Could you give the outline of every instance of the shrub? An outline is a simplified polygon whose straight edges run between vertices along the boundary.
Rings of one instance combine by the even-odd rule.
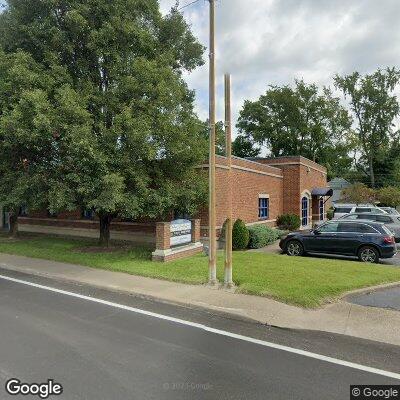
[[[301,224],[301,220],[299,216],[295,214],[284,214],[277,217],[277,225],[280,229],[292,231],[295,231],[299,229]]]
[[[256,249],[264,247],[276,241],[282,236],[284,232],[280,230],[272,228],[268,226],[259,224],[249,227],[249,248]]]
[[[334,209],[330,208],[332,209],[327,210],[327,218],[328,220],[332,220],[334,216]]]
[[[239,219],[237,219],[233,225],[232,236],[232,246],[234,250],[242,250],[247,248],[249,241],[249,231],[243,221]]]

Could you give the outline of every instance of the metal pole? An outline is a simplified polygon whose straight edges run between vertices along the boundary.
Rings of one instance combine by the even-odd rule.
[[[233,224],[232,219],[232,178],[231,174],[232,158],[232,124],[231,101],[231,78],[230,74],[225,74],[225,124],[226,146],[227,165],[229,169],[228,174],[228,193],[227,198],[228,208],[226,228],[225,235],[226,235],[225,240],[226,247],[225,248],[225,258],[224,281],[225,288],[232,288],[234,285],[232,278],[232,228]]]
[[[209,285],[215,285],[218,283],[216,275],[216,254],[217,250],[216,235],[216,194],[215,181],[216,159],[215,153],[216,129],[216,88],[215,43],[215,0],[209,0],[210,4],[210,46],[209,91],[210,97],[209,101],[210,111],[210,143],[209,166]]]

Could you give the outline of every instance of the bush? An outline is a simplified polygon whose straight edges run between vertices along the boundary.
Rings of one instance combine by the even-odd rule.
[[[334,208],[333,210],[332,208],[328,210],[326,214],[327,214],[327,218],[328,220],[332,220],[334,216]]]
[[[277,225],[280,229],[292,231],[295,231],[299,229],[301,224],[301,220],[299,216],[295,214],[284,214],[277,217]]]
[[[232,248],[235,250],[243,250],[247,248],[249,241],[249,231],[243,221],[239,219],[237,219],[233,225],[232,236]]]
[[[273,243],[279,239],[284,233],[283,231],[269,227],[269,226],[259,224],[249,227],[249,248],[254,249],[261,248]]]

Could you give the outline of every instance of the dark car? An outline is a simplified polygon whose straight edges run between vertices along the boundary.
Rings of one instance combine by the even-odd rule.
[[[354,213],[352,214],[347,214],[339,218],[340,221],[344,220],[348,221],[353,220],[367,220],[368,222],[373,221],[379,222],[384,224],[394,234],[396,242],[400,243],[400,215],[392,214],[385,214],[363,213]]]
[[[357,256],[360,261],[373,263],[377,263],[380,258],[392,258],[396,253],[396,246],[393,234],[384,224],[376,222],[362,221],[353,221],[337,220],[328,222],[315,229],[316,230],[291,233],[280,242],[281,249],[290,256],[299,256],[309,253],[318,253],[335,254],[349,256]]]

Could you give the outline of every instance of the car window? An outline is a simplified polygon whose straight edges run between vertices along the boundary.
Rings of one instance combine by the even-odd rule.
[[[383,225],[382,227],[383,231],[390,235],[393,235],[392,231],[389,231],[391,230],[387,227]]]
[[[360,224],[360,231],[363,233],[377,233],[377,231],[372,227],[368,225],[364,224]]]
[[[376,219],[378,222],[389,223],[393,223],[393,221],[391,217],[382,215],[380,215],[376,217]]]
[[[339,223],[329,223],[322,226],[318,229],[319,232],[324,233],[335,233],[337,232]]]
[[[339,207],[335,208],[335,213],[350,213],[352,209],[351,207]]]
[[[358,219],[362,219],[366,220],[365,219],[373,221],[376,221],[377,217],[377,216],[369,214],[360,214],[362,215],[358,215]]]
[[[360,228],[360,224],[350,223],[340,223],[338,227],[338,232],[353,232],[351,233],[361,232],[359,226]]]
[[[373,210],[370,208],[356,208],[355,211],[357,213],[369,213]]]
[[[386,214],[388,213],[384,210],[377,208],[372,210],[374,211],[372,212],[382,214]]]

